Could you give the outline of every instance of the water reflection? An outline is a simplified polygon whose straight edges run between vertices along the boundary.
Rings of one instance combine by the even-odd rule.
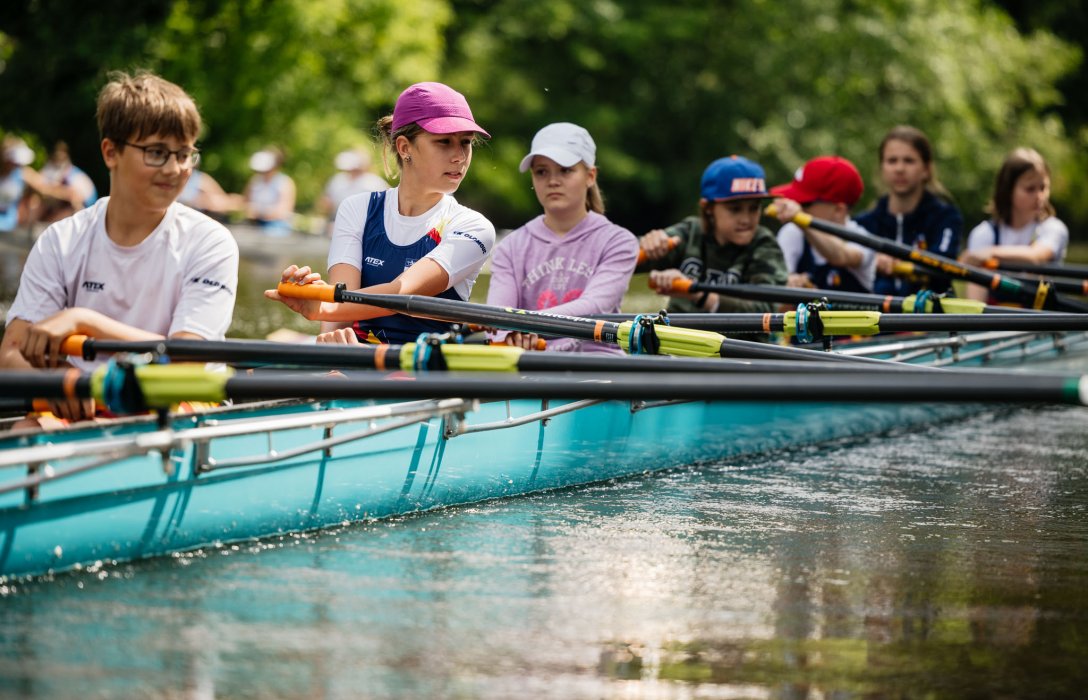
[[[1085,584],[1088,579],[1088,464],[1088,410],[1039,410],[996,413],[918,433],[799,449],[731,463],[295,537],[18,584],[0,602],[0,685],[27,697],[71,696],[89,684],[103,696],[274,697],[686,697],[847,698],[871,697],[1073,696],[1083,687]]]

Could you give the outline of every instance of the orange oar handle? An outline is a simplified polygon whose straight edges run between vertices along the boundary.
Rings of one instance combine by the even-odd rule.
[[[680,242],[680,237],[673,236],[668,239],[667,248],[672,251]],[[646,262],[648,258],[645,251],[640,248],[638,255],[637,264],[641,265]]]
[[[70,356],[83,357],[83,346],[88,337],[84,335],[75,334],[67,337],[63,342],[61,348],[62,353]]]
[[[663,293],[675,292],[676,293],[688,293],[694,281],[688,278],[679,278],[673,280],[668,290],[658,290],[648,278],[647,282],[649,287]]]
[[[288,282],[280,282],[277,286],[277,291],[281,296],[291,298],[334,302],[336,287],[332,285],[324,284],[310,284],[300,285]]]

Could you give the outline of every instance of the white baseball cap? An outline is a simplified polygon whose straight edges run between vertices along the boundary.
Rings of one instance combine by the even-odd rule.
[[[349,171],[366,168],[370,165],[370,160],[368,155],[360,151],[350,150],[346,150],[337,155],[334,162],[336,168],[341,171]]]
[[[587,130],[572,123],[560,122],[548,125],[537,132],[532,141],[530,153],[521,160],[519,167],[520,172],[528,171],[534,156],[544,156],[554,161],[563,167],[570,167],[582,161],[589,167],[595,166],[595,143]]]
[[[7,147],[4,152],[5,159],[15,165],[22,166],[30,165],[35,160],[35,155],[33,150],[24,144],[19,144]]]
[[[270,171],[277,166],[277,158],[275,154],[270,151],[264,150],[254,153],[251,157],[249,163],[249,167],[254,171],[258,173],[265,173]]]

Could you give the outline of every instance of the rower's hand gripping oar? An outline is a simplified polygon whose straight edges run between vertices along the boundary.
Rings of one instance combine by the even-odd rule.
[[[814,217],[804,212],[798,212],[791,221],[803,228],[813,228],[901,259],[910,261],[928,270],[981,285],[993,291],[997,296],[1022,303],[1033,308],[1059,311],[1088,312],[1088,304],[1063,297],[1053,291],[1046,281],[1025,281],[1010,276],[997,274],[941,256]],[[775,216],[777,211],[773,203],[764,210],[768,216]]]

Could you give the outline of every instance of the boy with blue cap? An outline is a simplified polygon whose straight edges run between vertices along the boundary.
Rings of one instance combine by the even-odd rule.
[[[785,285],[787,278],[787,269],[782,252],[773,233],[760,225],[761,207],[768,195],[763,168],[750,160],[736,155],[716,160],[705,169],[701,182],[700,215],[689,217],[667,228],[650,231],[640,239],[640,247],[648,261],[640,269],[650,270],[650,286],[659,292],[670,296],[669,311],[682,313],[717,312],[773,312],[772,303],[732,298],[705,292],[688,293],[672,291],[672,281],[682,278],[713,285],[744,284]]]

